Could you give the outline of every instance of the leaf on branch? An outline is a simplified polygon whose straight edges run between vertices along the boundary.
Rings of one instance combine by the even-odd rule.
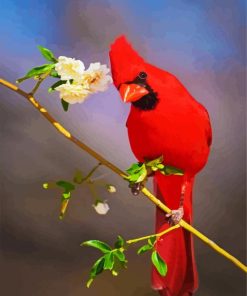
[[[139,255],[144,253],[154,248],[152,247],[154,246],[152,246],[148,244],[144,245],[140,248],[138,249],[137,254]]]
[[[29,71],[28,71],[24,77],[18,79],[17,82],[18,83],[20,83],[25,80],[35,76],[39,76],[39,75],[47,73],[51,71],[55,66],[54,64],[46,64],[36,67],[33,68]]]
[[[133,163],[131,167],[126,170],[126,172],[130,175],[123,177],[131,183],[138,183],[143,181],[147,176],[147,172],[146,167],[144,163]]]
[[[57,78],[61,78],[61,77],[57,72],[55,69],[52,69],[50,73],[48,74],[52,77]]]
[[[116,249],[117,248],[120,248],[124,246],[126,242],[123,238],[124,237],[122,237],[119,235],[118,234],[117,240],[114,245]]]
[[[147,161],[145,162],[146,166],[151,167],[155,167],[160,164],[162,164],[163,160],[163,156],[161,156],[153,160],[149,161]]]
[[[114,253],[110,252],[108,253],[104,256],[105,258],[104,266],[104,270],[112,270],[114,263],[114,259],[113,254]]]
[[[59,181],[57,181],[56,184],[57,186],[61,187],[66,191],[64,192],[69,192],[75,190],[75,186],[71,183],[67,181],[61,180]]]
[[[52,52],[51,50],[50,52],[50,50],[46,48],[41,46],[37,46],[43,57],[47,60],[54,63],[57,63],[57,60]]]
[[[55,88],[63,84],[66,84],[67,81],[65,80],[60,80],[56,82],[54,84],[48,88],[48,92],[50,93],[56,90],[55,89]]]
[[[62,98],[61,100],[61,103],[64,111],[67,112],[69,108],[69,104],[70,105],[66,100],[65,102]]]
[[[181,176],[184,175],[183,170],[176,168],[172,166],[164,166],[164,168],[160,170],[161,173],[165,175],[177,175]]]
[[[88,289],[90,287],[95,277],[99,274],[104,270],[105,257],[104,256],[100,258],[99,258],[94,264],[90,272],[90,277],[86,285]]]
[[[101,241],[97,240],[91,240],[81,243],[81,246],[86,246],[93,247],[98,249],[104,253],[107,253],[111,251],[112,250],[110,246],[107,244]]]
[[[156,236],[153,236],[148,239],[148,243],[150,246],[154,246],[154,245],[156,241]]]
[[[112,253],[116,256],[114,257],[117,257],[120,262],[128,262],[126,260],[125,253],[124,255],[123,251],[117,250]]]
[[[153,251],[151,257],[152,262],[158,272],[161,276],[165,276],[167,272],[167,266],[163,259],[160,256],[157,251]]]

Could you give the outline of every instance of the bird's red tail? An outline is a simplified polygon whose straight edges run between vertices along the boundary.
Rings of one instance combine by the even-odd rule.
[[[192,295],[198,286],[198,279],[194,255],[193,239],[191,234],[182,228],[178,228],[170,232],[159,239],[156,244],[157,251],[167,264],[168,270],[165,277],[160,276],[154,267],[152,273],[152,285],[155,290],[159,290],[160,295],[165,296],[183,296]],[[171,209],[178,209],[181,193],[181,189],[183,178],[180,176],[165,176],[159,173],[158,172],[154,178],[154,188],[157,197]],[[187,189],[184,199],[184,215],[183,219],[190,223],[192,222],[192,196],[193,178]],[[157,207],[156,220],[156,233],[160,232],[169,227],[165,213]]]

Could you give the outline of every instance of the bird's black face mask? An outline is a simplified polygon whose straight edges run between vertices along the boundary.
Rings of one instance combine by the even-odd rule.
[[[125,82],[124,84],[121,84],[119,88],[120,94],[124,102],[130,102],[137,108],[143,110],[153,110],[158,102],[157,93],[152,90],[152,89],[146,81],[147,75],[145,72],[140,72],[138,76],[132,81]]]

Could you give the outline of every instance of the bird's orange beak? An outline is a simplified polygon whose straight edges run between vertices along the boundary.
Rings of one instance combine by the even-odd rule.
[[[133,102],[138,100],[145,95],[149,93],[149,92],[146,88],[141,86],[137,84],[121,84],[119,90],[121,97],[124,102]]]

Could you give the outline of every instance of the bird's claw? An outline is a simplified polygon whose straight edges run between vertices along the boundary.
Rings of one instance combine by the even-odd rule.
[[[131,183],[129,184],[129,188],[131,188],[131,193],[135,196],[136,196],[140,193],[144,186],[143,182],[138,182],[140,183]]]
[[[168,219],[168,223],[171,225],[175,225],[179,223],[183,217],[184,213],[184,211],[183,207],[180,207],[180,208],[176,210],[172,210],[170,213],[166,214],[166,216]]]

